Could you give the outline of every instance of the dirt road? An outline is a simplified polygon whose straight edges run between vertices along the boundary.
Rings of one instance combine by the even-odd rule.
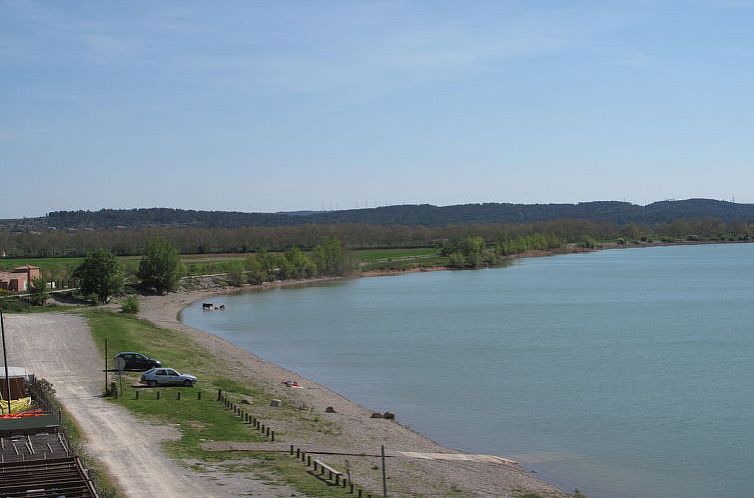
[[[26,367],[52,383],[60,400],[82,429],[89,454],[101,462],[114,479],[124,495],[129,497],[158,496],[166,498],[245,496],[279,496],[283,490],[267,488],[262,482],[246,479],[234,479],[216,475],[201,475],[181,467],[165,455],[159,446],[162,440],[178,437],[178,432],[167,426],[158,426],[136,419],[124,409],[100,397],[104,385],[103,362],[91,337],[86,321],[78,315],[44,313],[28,315],[5,315],[5,323],[9,365]]]

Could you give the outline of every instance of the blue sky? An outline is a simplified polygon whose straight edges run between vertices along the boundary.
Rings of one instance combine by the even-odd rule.
[[[399,203],[530,202],[571,202],[611,199],[643,203],[670,198],[706,197],[754,203],[754,1],[734,0],[549,2],[519,1],[399,1],[37,2],[0,0],[0,218],[41,215],[50,210],[149,207],[258,211],[347,208]]]

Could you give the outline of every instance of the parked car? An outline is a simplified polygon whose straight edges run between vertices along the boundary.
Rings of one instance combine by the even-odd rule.
[[[153,368],[141,374],[141,382],[146,384],[152,387],[164,385],[180,385],[190,387],[196,383],[197,379],[195,376],[188,374],[183,374],[171,368]]]
[[[145,371],[157,367],[161,367],[161,362],[140,353],[130,352],[120,352],[115,357],[115,367],[117,370],[138,371]]]

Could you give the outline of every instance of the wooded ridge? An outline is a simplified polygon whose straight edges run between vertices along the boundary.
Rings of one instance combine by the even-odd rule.
[[[0,220],[0,230],[95,229],[164,227],[200,227],[211,228],[270,227],[301,225],[324,225],[357,224],[427,226],[432,227],[463,224],[524,223],[563,219],[584,220],[622,225],[632,223],[650,225],[672,222],[679,219],[694,219],[708,217],[727,222],[734,221],[748,222],[754,220],[754,205],[707,199],[686,199],[654,202],[645,206],[620,201],[596,201],[573,204],[530,204],[486,203],[445,206],[440,207],[427,204],[417,205],[400,205],[372,208],[334,211],[275,213],[255,213],[187,210],[166,208],[104,209],[97,211],[54,211],[43,217],[6,220]]]

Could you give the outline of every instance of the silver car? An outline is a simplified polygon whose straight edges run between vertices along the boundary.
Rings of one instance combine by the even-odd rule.
[[[151,387],[167,385],[179,385],[189,387],[193,386],[198,379],[194,376],[189,374],[183,374],[171,368],[153,368],[141,374],[141,382],[146,384]]]

